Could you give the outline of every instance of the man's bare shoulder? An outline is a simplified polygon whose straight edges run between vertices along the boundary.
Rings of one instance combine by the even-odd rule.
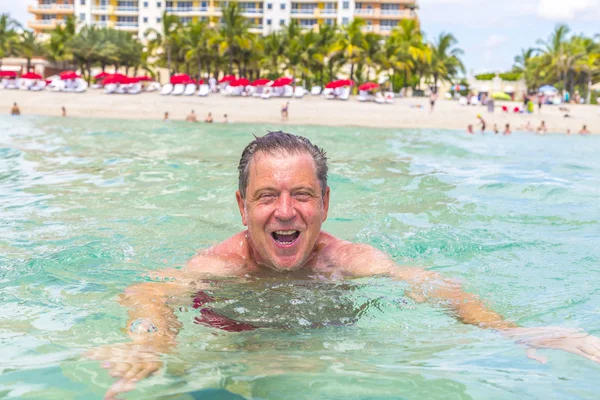
[[[208,249],[201,251],[191,258],[186,264],[186,268],[189,272],[203,274],[219,276],[239,276],[246,272],[248,253],[248,249],[244,231],[243,231]]]
[[[389,273],[394,263],[387,254],[367,244],[359,243],[355,243],[341,239],[322,231],[319,243],[321,250],[320,255],[321,265],[325,264],[334,269],[347,276],[359,277],[386,274]]]

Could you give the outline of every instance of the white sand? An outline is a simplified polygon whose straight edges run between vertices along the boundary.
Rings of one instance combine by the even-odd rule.
[[[465,129],[468,124],[477,125],[476,115],[481,113],[488,126],[487,131],[491,133],[494,123],[502,130],[505,124],[509,123],[513,131],[517,131],[529,121],[536,127],[545,119],[549,132],[564,133],[569,129],[576,134],[585,123],[592,133],[600,133],[600,106],[568,105],[571,117],[567,119],[557,106],[543,106],[542,112],[528,115],[501,112],[500,105],[507,105],[511,109],[518,103],[496,102],[496,111],[489,114],[485,106],[459,106],[456,101],[439,100],[433,113],[429,111],[428,98],[399,99],[393,104],[360,103],[354,95],[349,101],[326,100],[319,96],[307,96],[302,99],[290,99],[289,120],[286,124],[399,128]],[[23,115],[61,116],[61,106],[65,106],[69,117],[119,118],[134,119],[162,119],[165,111],[169,111],[171,120],[184,120],[191,109],[195,110],[199,120],[203,120],[208,112],[212,112],[215,122],[221,122],[226,112],[231,122],[242,123],[281,123],[280,110],[286,99],[276,98],[265,100],[258,98],[235,98],[213,93],[207,97],[162,96],[157,92],[137,95],[107,95],[99,90],[90,90],[81,94],[72,93],[34,92],[15,90],[0,90],[0,111],[9,113],[13,102],[17,102]]]

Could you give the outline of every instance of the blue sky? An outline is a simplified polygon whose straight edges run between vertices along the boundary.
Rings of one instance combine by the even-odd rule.
[[[510,69],[515,55],[523,48],[534,46],[537,39],[541,38],[546,39],[557,23],[566,22],[575,33],[584,33],[591,36],[600,33],[600,0],[417,0],[420,7],[419,13],[427,38],[431,40],[442,32],[452,32],[459,41],[459,46],[466,52],[463,59],[468,70],[476,73]],[[25,25],[29,16],[26,10],[29,0],[0,0],[0,12],[7,12]]]

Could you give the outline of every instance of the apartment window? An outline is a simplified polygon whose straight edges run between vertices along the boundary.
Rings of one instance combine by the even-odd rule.
[[[148,2],[144,2],[143,5],[145,8],[148,8],[149,4]]]
[[[344,1],[343,4],[343,9],[349,9],[349,1]]]
[[[86,3],[86,1],[84,0],[80,0],[80,5],[85,5]]]
[[[332,19],[326,19],[325,22],[326,25],[333,26],[334,24],[334,20]]]
[[[162,7],[162,3],[161,2],[157,2],[157,4],[156,2],[157,8],[161,8]]]
[[[85,21],[85,13],[80,13],[79,18],[80,21]]]
[[[266,21],[267,25],[270,25],[268,26],[272,25],[272,20],[271,19],[267,19]]]
[[[144,23],[148,23],[148,17],[144,17],[143,20]]]
[[[201,8],[204,10],[208,8],[208,2],[206,1],[202,1],[201,4]]]
[[[272,9],[272,3],[267,3],[267,9],[270,10]]]
[[[161,17],[157,17],[156,20],[157,23],[160,23],[161,21]]]
[[[342,20],[342,24],[344,25],[348,25],[349,21],[350,20],[346,17],[343,17]]]
[[[280,8],[281,10],[285,10],[286,6],[283,2],[281,5],[280,3]]]
[[[285,24],[285,20],[284,19],[280,19],[279,23],[280,23],[281,26],[284,26]]]

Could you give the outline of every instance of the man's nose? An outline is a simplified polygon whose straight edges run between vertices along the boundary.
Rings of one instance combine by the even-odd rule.
[[[295,212],[294,203],[292,196],[288,193],[282,193],[278,199],[277,207],[275,213],[275,217],[281,220],[286,221],[291,220],[295,216]]]

